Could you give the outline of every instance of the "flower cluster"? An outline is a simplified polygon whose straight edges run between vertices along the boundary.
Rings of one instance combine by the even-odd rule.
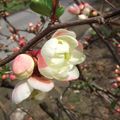
[[[85,3],[81,2],[79,5],[73,4],[73,5],[69,7],[68,11],[73,14],[78,15],[79,19],[86,19],[90,17],[93,17],[98,15],[98,12],[91,6],[87,3]]]
[[[28,26],[28,29],[26,29],[30,32],[34,33],[38,32],[42,24],[43,23],[38,22],[37,24],[33,24],[31,21]]]
[[[113,81],[112,86],[113,88],[117,88],[120,87],[120,66],[118,65],[117,64],[115,71],[114,70],[115,76],[115,81]]]
[[[43,46],[41,50],[35,51],[31,51],[25,54],[21,54],[17,56],[14,60],[12,65],[12,69],[14,73],[18,79],[22,80],[15,88],[13,91],[12,96],[12,100],[17,104],[28,98],[30,95],[33,98],[41,100],[45,95],[45,93],[51,91],[54,86],[53,80],[66,81],[74,80],[78,78],[79,76],[79,72],[76,66],[74,66],[81,63],[85,60],[85,56],[83,53],[83,48],[81,43],[76,40],[76,35],[74,32],[66,30],[67,29],[58,29],[53,35],[51,39],[46,42]]]

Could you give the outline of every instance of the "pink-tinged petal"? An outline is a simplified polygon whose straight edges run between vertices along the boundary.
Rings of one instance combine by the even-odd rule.
[[[28,80],[29,85],[33,88],[37,90],[39,90],[43,92],[48,92],[53,89],[54,85],[53,81],[47,79],[43,77],[39,77],[35,76],[34,77],[30,77]]]
[[[64,81],[70,81],[75,80],[79,78],[79,72],[77,68],[78,67],[74,67],[71,71],[68,72],[68,78]]]
[[[16,86],[13,91],[12,94],[12,101],[17,104],[18,104],[24,100],[28,98],[33,90],[29,85],[27,82],[22,82],[17,85]]]
[[[70,49],[73,49],[77,47],[78,46],[78,42],[74,37],[66,35],[61,36],[57,37],[58,41],[61,40],[62,40],[68,43],[70,47]]]
[[[79,6],[80,10],[83,10],[85,6],[83,3],[80,3]]]
[[[37,57],[38,57],[38,68],[43,68],[47,67],[47,64],[44,58],[41,53],[41,51],[40,51]]]
[[[82,43],[78,41],[78,47],[76,49],[82,52],[83,52],[83,47]]]
[[[37,63],[39,72],[44,76],[50,79],[52,79],[53,78],[51,74],[52,74],[52,71],[50,67],[49,68],[44,58],[41,53],[41,51],[38,56],[38,62]]]
[[[72,37],[76,38],[76,36],[75,32],[64,29],[59,29],[52,35],[52,39],[54,36],[54,38],[59,36],[66,35],[72,36]]]
[[[27,78],[27,77],[31,76],[32,72],[33,74],[34,65],[34,61],[31,56],[30,56],[26,54],[21,54],[17,56],[14,60],[12,65],[12,69],[14,73],[18,78],[23,79]]]

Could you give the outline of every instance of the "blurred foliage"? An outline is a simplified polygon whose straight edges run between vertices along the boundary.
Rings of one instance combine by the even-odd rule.
[[[30,0],[0,0],[0,12],[2,10],[6,10],[11,13],[13,13],[26,8],[29,6]]]

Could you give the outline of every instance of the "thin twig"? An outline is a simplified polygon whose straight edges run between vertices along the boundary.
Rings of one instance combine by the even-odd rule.
[[[105,40],[105,38],[102,34],[98,29],[98,28],[95,27],[95,25],[90,25],[96,33],[100,38],[100,39],[107,47],[116,61],[118,64],[119,66],[120,64],[120,56],[116,54],[115,50],[113,48],[109,42],[110,41]]]

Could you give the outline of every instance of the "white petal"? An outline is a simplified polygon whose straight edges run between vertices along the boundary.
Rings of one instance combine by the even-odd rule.
[[[52,73],[53,77],[57,80],[58,80],[62,81],[68,77],[68,73],[73,67],[73,65],[71,64],[67,64],[69,65],[65,65],[60,68]]]
[[[78,42],[74,37],[66,35],[61,36],[57,37],[58,40],[62,40],[67,42],[69,45],[71,49],[73,49],[77,47],[78,46]]]
[[[12,101],[17,104],[21,102],[30,96],[30,95],[33,90],[29,85],[27,82],[23,82],[23,81],[17,85],[14,89],[12,93]]]
[[[52,73],[52,69],[50,67],[46,67],[44,68],[38,68],[39,72],[45,77],[51,79],[53,79]]]
[[[53,57],[55,54],[56,48],[58,44],[58,40],[55,38],[51,38],[53,39],[48,40],[43,46],[41,50],[41,53],[43,57]]]
[[[69,45],[66,41],[62,40],[58,40],[58,44],[57,44],[55,52],[56,54],[59,53],[69,53]]]
[[[64,35],[68,35],[73,37],[76,38],[76,34],[72,31],[71,31],[64,29],[58,29],[53,35],[52,37],[56,37]]]
[[[70,71],[68,73],[68,78],[65,80],[68,81],[74,80],[79,78],[79,72],[76,66],[74,66],[74,68]]]
[[[47,92],[53,89],[54,85],[54,83],[50,80],[48,80],[42,77],[30,77],[28,80],[29,85],[34,88],[34,89],[39,90],[43,92]]]
[[[81,63],[84,62],[86,57],[83,52],[79,51],[75,49],[72,53],[71,57],[69,61],[71,64],[76,65]]]

